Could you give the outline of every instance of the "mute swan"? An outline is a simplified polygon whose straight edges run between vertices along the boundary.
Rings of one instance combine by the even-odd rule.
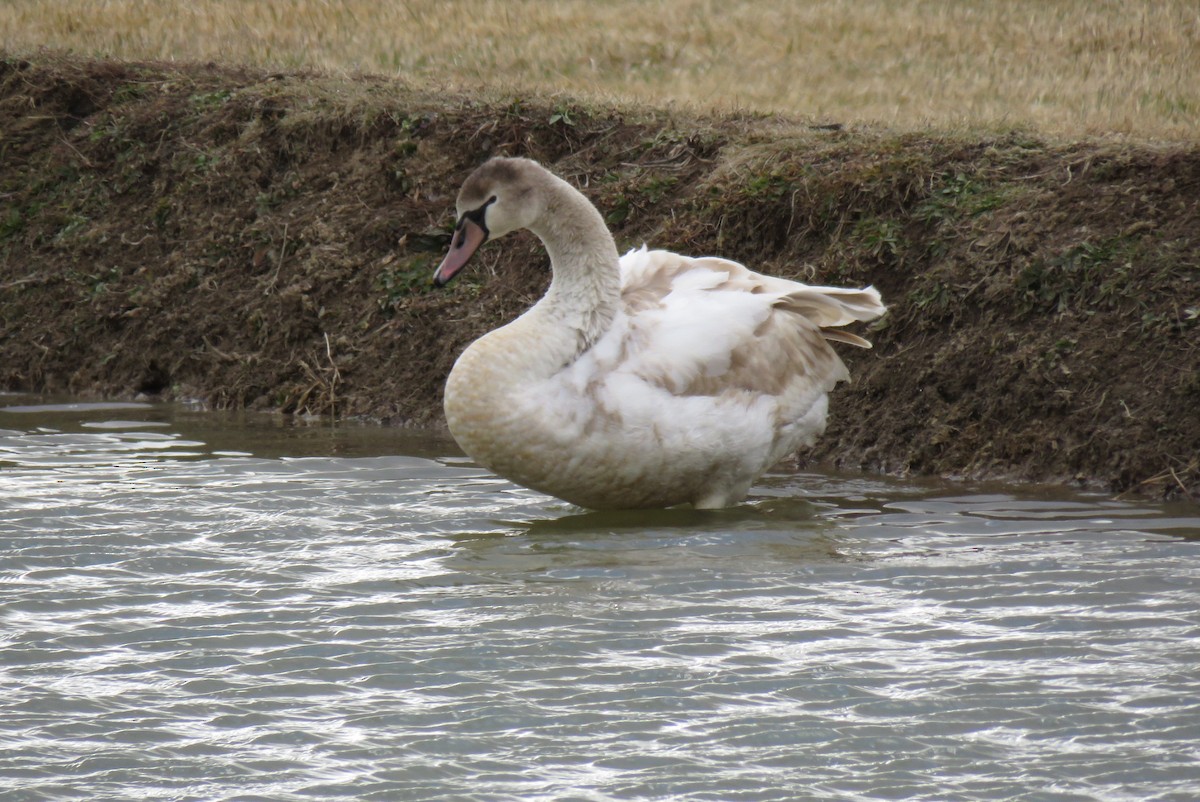
[[[478,339],[459,356],[446,382],[444,408],[450,431],[464,451],[483,466],[515,482],[587,508],[648,508],[690,503],[698,508],[718,508],[739,502],[759,475],[800,447],[811,445],[825,428],[828,391],[849,374],[827,339],[870,348],[864,338],[827,328],[874,319],[885,311],[875,288],[847,289],[813,286],[758,274],[734,262],[713,257],[691,258],[664,251],[633,250],[621,258],[600,213],[579,191],[535,162],[517,158],[493,158],[474,171],[463,184],[457,199],[458,220],[449,251],[433,276],[437,287],[449,283],[484,242],[525,227],[540,237],[550,257],[553,278],[545,296],[522,316]]]

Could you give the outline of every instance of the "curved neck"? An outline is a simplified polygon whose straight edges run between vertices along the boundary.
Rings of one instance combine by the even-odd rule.
[[[543,213],[530,227],[543,243],[551,260],[552,280],[547,294],[526,314],[546,319],[549,324],[574,331],[573,356],[590,347],[610,326],[620,305],[620,277],[619,258],[614,241],[598,210],[576,188],[551,175],[552,183],[547,186],[547,198]]]
[[[527,227],[539,237],[549,253],[553,275],[550,288],[542,299],[517,319],[477,340],[461,355],[449,377],[445,399],[447,419],[461,445],[470,436],[471,420],[519,419],[531,412],[519,402],[537,380],[550,378],[572,364],[610,328],[620,306],[620,268],[616,246],[600,214],[584,196],[568,184],[548,173],[540,187],[544,200],[540,213]],[[477,450],[486,448],[486,442],[474,443]]]

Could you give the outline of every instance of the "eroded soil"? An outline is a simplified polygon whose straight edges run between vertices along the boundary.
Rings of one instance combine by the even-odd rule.
[[[528,155],[581,186],[605,214],[622,249],[643,244],[736,259],[762,271],[819,283],[877,285],[891,310],[866,332],[874,350],[842,349],[855,380],[836,391],[828,433],[806,460],[839,467],[894,472],[1075,482],[1154,495],[1200,494],[1200,145],[1048,140],[1026,131],[947,134],[834,129],[763,117],[701,118],[653,110],[597,108],[555,98],[437,95],[378,78],[268,73],[213,66],[115,63],[46,54],[0,57],[0,389],[113,397],[200,397],[213,405],[377,418],[398,424],[441,425],[441,383],[467,342],[525,310],[548,283],[546,256],[528,233],[492,246],[462,281],[435,291],[428,279],[448,241],[456,189],[469,171],[491,154]]]

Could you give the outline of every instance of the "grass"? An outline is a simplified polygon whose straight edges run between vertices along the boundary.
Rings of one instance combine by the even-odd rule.
[[[1005,0],[822,0],[800,3],[789,0],[559,0],[407,0],[403,2],[301,0],[249,3],[238,0],[195,0],[189,3],[146,0],[8,0],[0,6],[0,47],[20,53],[44,46],[124,59],[211,60],[275,67],[380,73],[450,89],[489,87],[512,91],[564,92],[591,99],[808,116],[822,122],[883,124],[903,129],[1029,126],[1045,133],[1070,136],[1116,133],[1151,139],[1195,140],[1200,132],[1200,8],[1194,0]],[[565,105],[555,123],[572,124]]]

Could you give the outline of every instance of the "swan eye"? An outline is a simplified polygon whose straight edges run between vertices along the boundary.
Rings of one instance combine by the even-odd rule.
[[[485,220],[486,211],[489,206],[497,201],[497,197],[493,194],[487,201],[477,208],[462,215],[456,228],[460,228],[467,219],[475,223],[486,232],[488,231]]]

